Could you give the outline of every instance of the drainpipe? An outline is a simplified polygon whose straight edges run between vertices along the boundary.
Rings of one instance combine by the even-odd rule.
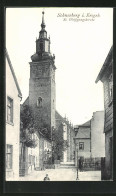
[[[90,121],[90,157],[92,157],[91,150],[91,145],[92,147],[91,142],[91,119]]]
[[[77,175],[76,180],[78,181],[79,180],[78,169],[78,139],[79,138],[75,138],[75,163]],[[77,132],[76,136],[78,133],[78,129],[80,128],[74,128],[75,132]],[[77,143],[76,144],[76,139],[77,139]]]

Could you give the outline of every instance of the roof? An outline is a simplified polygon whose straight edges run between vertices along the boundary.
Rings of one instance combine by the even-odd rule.
[[[85,126],[90,126],[90,120],[81,125],[79,126],[87,127]]]
[[[64,118],[57,112],[59,111],[55,111],[55,118],[56,120],[60,120],[64,121]]]
[[[63,117],[57,112],[59,111],[55,111],[55,120],[59,120],[65,123],[71,128],[73,129],[73,125],[67,120],[65,120],[67,119]]]
[[[14,79],[18,92],[18,96],[21,98],[22,98],[22,94],[17,80],[13,67],[9,56],[7,50],[8,49],[5,49],[5,53],[9,66]]]
[[[24,101],[22,105],[24,106],[25,105],[29,105],[29,96],[28,96],[25,101]]]
[[[96,83],[100,80],[101,80],[103,76],[105,71],[111,63],[112,59],[113,51],[113,46],[112,46],[108,54],[102,67],[96,79],[95,83]]]
[[[75,128],[84,127],[90,127],[91,124],[91,120],[88,121],[83,124],[79,125],[75,125]]]
[[[49,141],[47,142],[51,142],[51,140],[46,137],[45,137],[44,133],[43,135],[41,131],[37,132],[39,131],[34,132],[36,133],[39,138],[39,134],[40,135],[44,138],[42,139]]]
[[[75,138],[82,139],[89,139],[90,137],[90,128],[83,127],[83,128],[80,129],[82,130],[79,130],[75,137]]]
[[[91,120],[88,121],[81,125],[76,126],[78,125],[74,126],[78,128],[78,130],[76,131],[77,135],[76,133],[75,140],[76,138],[81,139],[89,139],[90,137],[90,130],[91,124]]]

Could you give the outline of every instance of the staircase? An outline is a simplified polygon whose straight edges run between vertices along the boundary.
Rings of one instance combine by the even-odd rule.
[[[60,165],[60,169],[72,169],[77,167],[75,165],[74,162],[61,162]]]

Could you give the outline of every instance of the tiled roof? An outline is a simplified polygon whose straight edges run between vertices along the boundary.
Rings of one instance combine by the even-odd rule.
[[[18,96],[22,98],[22,94],[17,80],[13,67],[9,56],[6,48],[5,53],[9,66],[14,79],[18,92]]]
[[[110,64],[112,60],[113,50],[113,46],[112,46],[108,54],[102,67],[96,79],[95,83],[97,83],[100,79],[101,81],[101,79],[103,76],[105,71]]]

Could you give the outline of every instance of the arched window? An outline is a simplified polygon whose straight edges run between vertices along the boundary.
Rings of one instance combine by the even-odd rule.
[[[40,96],[37,100],[37,107],[42,107],[42,98]]]

